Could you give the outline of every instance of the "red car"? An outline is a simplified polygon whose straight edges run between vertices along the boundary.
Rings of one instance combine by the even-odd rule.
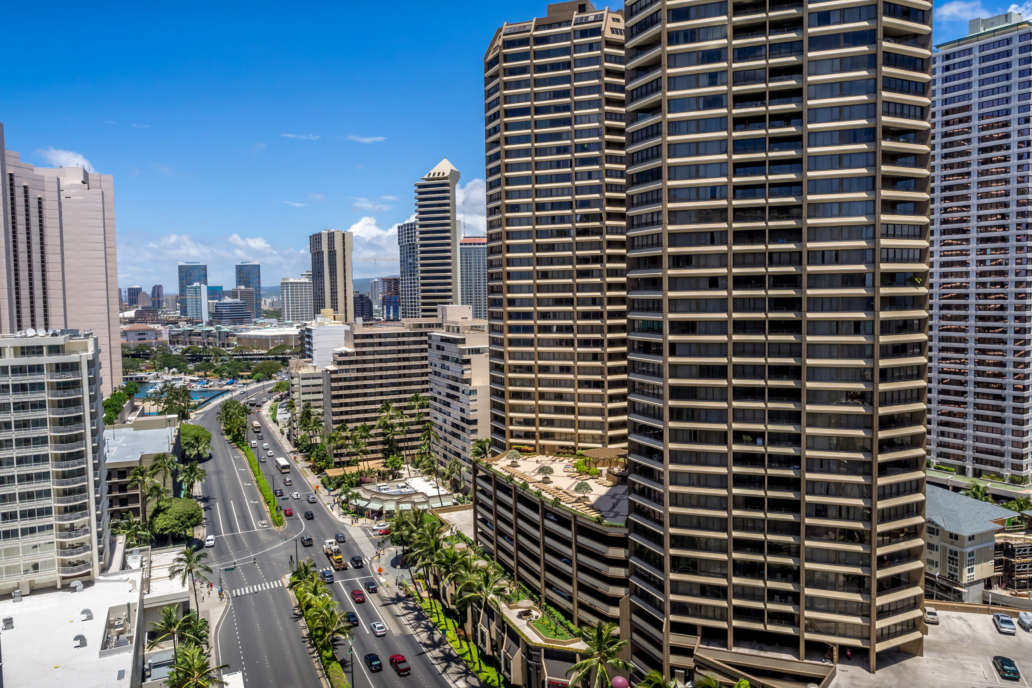
[[[390,657],[390,663],[399,676],[404,676],[410,674],[411,669],[404,656],[400,654],[395,654]]]
[[[359,603],[364,603],[366,599],[365,595],[360,589],[355,589],[350,592],[354,602]]]
[[[293,517],[294,513],[293,509],[288,507],[284,511],[284,516],[289,517]]]
[[[389,527],[385,527],[385,528],[376,529],[375,534],[381,536],[390,535],[391,531]]]

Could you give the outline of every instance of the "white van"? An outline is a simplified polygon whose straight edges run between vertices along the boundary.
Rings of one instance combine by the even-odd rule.
[[[258,445],[256,440],[252,440],[250,443],[251,448],[257,448]]]
[[[205,539],[204,545],[207,549],[215,546],[215,539],[214,535],[209,534]]]

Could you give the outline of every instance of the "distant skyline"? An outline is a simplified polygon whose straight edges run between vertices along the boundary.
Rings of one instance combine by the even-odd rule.
[[[7,53],[33,57],[0,74],[0,121],[5,125],[7,146],[35,165],[86,165],[114,177],[120,285],[175,285],[177,261],[205,260],[212,283],[233,287],[235,262],[258,261],[269,284],[309,269],[307,235],[326,228],[354,231],[356,278],[398,274],[396,225],[413,214],[413,182],[445,156],[463,173],[458,190],[459,212],[467,235],[484,233],[482,57],[497,26],[545,15],[547,1],[512,0],[506,3],[468,3],[455,12],[427,3],[300,5],[285,13],[281,4],[257,2],[241,13],[237,7],[186,2],[173,11],[126,2],[104,8],[69,3],[47,17],[44,50],[37,8],[23,3],[9,6],[4,15]],[[935,43],[966,35],[968,19],[1016,9],[1032,17],[1032,1],[1022,6],[979,0],[956,0],[935,4]],[[595,2],[596,7],[623,7],[620,2]]]

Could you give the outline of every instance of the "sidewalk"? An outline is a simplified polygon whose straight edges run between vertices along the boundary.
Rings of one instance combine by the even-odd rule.
[[[430,661],[451,684],[459,688],[482,688],[483,684],[458,655],[439,629],[435,626],[415,600],[410,597],[400,597],[396,594],[390,606],[396,619],[405,624],[422,647]]]
[[[220,664],[218,640],[222,622],[226,616],[229,606],[229,596],[220,599],[218,593],[218,584],[214,581],[210,592],[207,583],[198,581],[197,590],[199,605],[198,614],[208,620],[209,640],[216,664]],[[191,591],[191,602],[194,600]]]

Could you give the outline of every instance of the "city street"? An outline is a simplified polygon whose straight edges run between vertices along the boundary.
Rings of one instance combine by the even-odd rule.
[[[268,442],[275,456],[289,456],[259,413],[250,416],[264,424],[257,452],[266,453],[266,461],[260,464],[271,487],[285,490],[279,504],[295,511],[280,531],[272,528],[245,460],[233,451],[218,427],[217,405],[196,414],[193,421],[212,431],[212,458],[203,465],[208,474],[203,486],[207,532],[215,536],[215,547],[207,549],[212,560],[214,587],[222,586],[230,597],[230,609],[216,630],[219,662],[230,665],[228,671],[242,671],[247,688],[319,686],[318,675],[294,615],[284,581],[296,556],[312,559],[320,570],[330,565],[322,550],[322,542],[343,531],[347,540],[341,547],[350,568],[336,572],[332,589],[344,612],[355,611],[360,622],[351,635],[357,662],[346,668],[355,688],[398,685],[403,681],[425,688],[455,685],[443,676],[444,668],[435,664],[400,617],[408,613],[413,623],[419,623],[408,606],[396,597],[396,577],[404,571],[389,566],[390,548],[379,562],[369,562],[380,539],[367,527],[343,525],[331,516],[321,500],[309,504],[306,498],[311,492],[294,467],[289,474],[280,474],[261,443]],[[412,667],[411,675],[399,678],[387,663],[390,655],[403,653]],[[365,603],[354,603],[350,592],[375,579],[380,592],[366,594]],[[370,673],[362,658],[373,651],[379,655],[384,667],[381,673]],[[266,400],[269,385],[236,394],[242,402],[259,390],[257,399]],[[377,621],[386,625],[387,634],[376,638],[369,625]],[[355,569],[350,563],[351,556],[361,556],[364,566]],[[306,548],[299,541],[302,534],[312,537],[312,545]],[[313,520],[303,519],[305,510],[314,512]],[[292,478],[293,486],[283,486],[286,477]],[[290,498],[295,490],[301,494],[299,499]],[[256,439],[249,429],[248,440]]]

